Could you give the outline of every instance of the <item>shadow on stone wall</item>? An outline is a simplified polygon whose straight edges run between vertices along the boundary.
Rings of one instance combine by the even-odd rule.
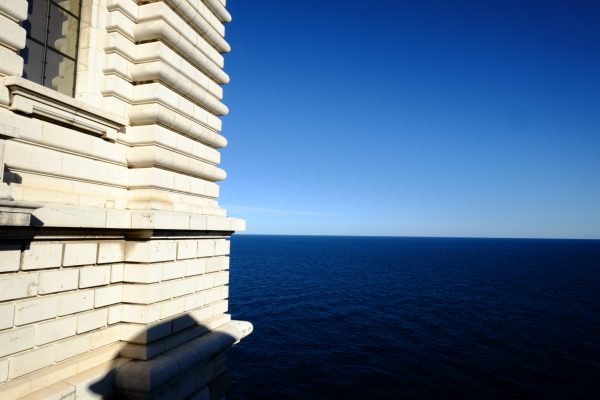
[[[252,330],[251,324],[243,321],[231,321],[212,330],[198,322],[188,314],[153,325],[127,342],[119,354],[113,361],[111,370],[100,379],[95,380],[87,390],[104,398],[123,399],[182,399],[215,400],[223,398],[231,384],[230,375],[226,368],[226,351]]]

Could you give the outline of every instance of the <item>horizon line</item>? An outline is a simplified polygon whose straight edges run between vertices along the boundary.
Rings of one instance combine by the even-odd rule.
[[[493,239],[516,240],[577,240],[600,241],[600,237],[595,238],[577,237],[528,237],[486,236],[432,236],[396,235],[363,235],[341,234],[301,234],[279,233],[257,233],[235,232],[234,235],[249,236],[296,236],[319,237],[358,237],[381,238],[401,238],[424,239]]]

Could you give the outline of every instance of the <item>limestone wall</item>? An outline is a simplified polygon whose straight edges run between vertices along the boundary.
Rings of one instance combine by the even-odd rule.
[[[226,114],[222,85],[230,79],[224,71],[224,53],[229,51],[223,24],[232,20],[222,0],[82,0],[75,93],[73,97],[57,92],[66,81],[61,76],[52,80],[52,88],[22,79],[23,61],[18,51],[24,47],[26,33],[19,23],[27,18],[27,0],[0,1],[0,151],[0,398],[98,398],[119,391],[123,394],[153,399],[152,390],[173,398],[220,387],[224,381],[224,350],[251,332],[251,324],[232,320],[228,313],[229,235],[244,228],[244,221],[229,217],[218,204],[219,182],[227,176],[220,166],[220,149],[227,144],[219,117]],[[73,41],[71,24],[56,42],[56,48]],[[78,7],[77,1],[62,0],[64,7]],[[191,384],[181,377],[202,375]]]

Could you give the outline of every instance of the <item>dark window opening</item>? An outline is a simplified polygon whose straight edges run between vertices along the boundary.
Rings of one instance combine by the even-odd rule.
[[[81,0],[28,0],[28,18],[22,24],[27,33],[26,46],[20,53],[24,60],[24,66],[23,77],[69,96],[74,96],[79,35]]]

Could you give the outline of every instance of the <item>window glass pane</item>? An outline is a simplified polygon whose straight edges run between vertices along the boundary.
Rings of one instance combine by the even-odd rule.
[[[20,54],[24,60],[24,72],[23,76],[24,78],[37,83],[42,83],[42,76],[43,54],[44,47],[34,42],[30,39],[27,39],[25,49],[21,50]]]
[[[28,16],[26,21],[24,21],[22,25],[27,32],[28,35],[37,39],[42,42],[45,42],[46,28],[46,16],[48,4],[47,0],[29,0],[28,5]]]
[[[48,39],[48,45],[71,57],[75,58],[77,47],[78,19],[73,17],[69,14],[55,5],[51,5]]]
[[[58,5],[76,16],[79,16],[80,6],[80,0],[52,0],[52,2]]]
[[[26,46],[20,53],[24,60],[24,70],[23,77],[70,96],[74,93],[77,47],[79,24],[80,0],[28,0],[28,20],[23,22],[23,26],[26,30],[28,36]]]
[[[75,71],[75,62],[48,48],[46,70],[46,75],[44,84],[45,86],[67,95],[71,96],[73,95]]]

